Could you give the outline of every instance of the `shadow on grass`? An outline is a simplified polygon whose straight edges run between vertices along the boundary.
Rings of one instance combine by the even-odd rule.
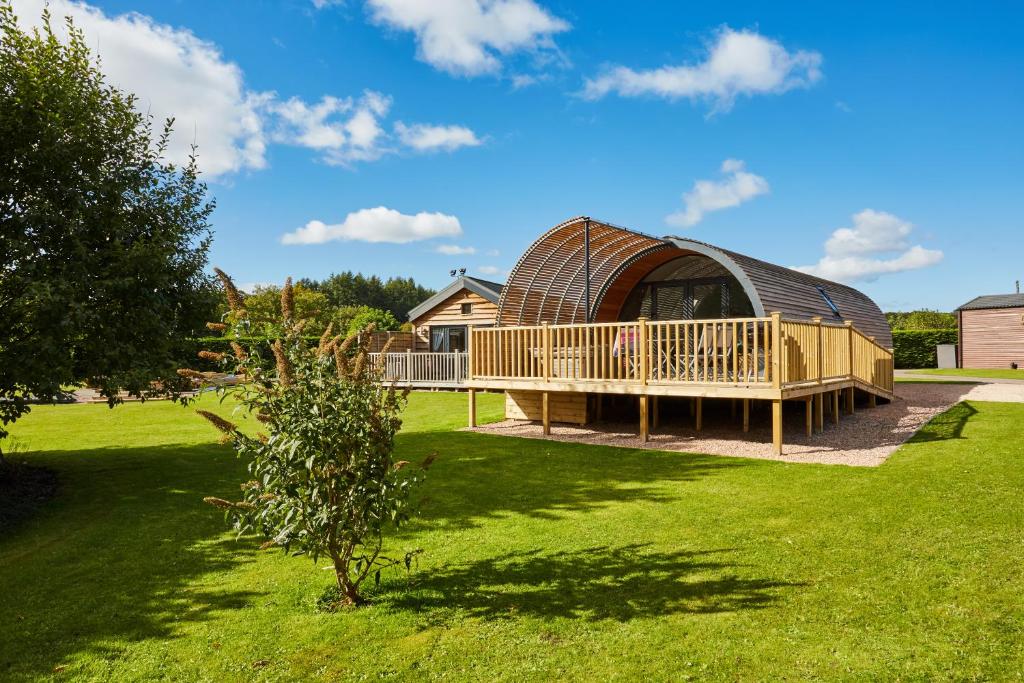
[[[421,507],[423,524],[441,523],[464,527],[478,526],[480,519],[499,517],[512,513],[540,519],[554,519],[570,512],[588,511],[623,502],[671,502],[684,495],[680,485],[731,470],[759,465],[758,461],[714,456],[555,442],[467,432],[441,434],[419,433],[398,436],[398,450],[402,457],[415,460],[435,451],[439,457],[430,472],[425,489],[426,499]]]
[[[201,501],[204,495],[232,495],[242,478],[242,467],[228,450],[212,445],[87,450],[75,452],[25,454],[29,462],[40,462],[60,473],[62,490],[37,517],[22,524],[10,538],[0,539],[0,583],[3,587],[3,608],[0,612],[0,678],[48,674],[80,653],[106,658],[119,656],[127,644],[143,640],[175,638],[182,623],[206,620],[216,613],[246,606],[255,595],[251,592],[201,586],[202,576],[229,570],[253,559],[249,544],[226,540],[223,515]]]
[[[963,438],[962,433],[966,424],[978,411],[968,402],[964,401],[956,404],[944,412],[936,416],[925,425],[910,439],[908,443],[930,442]]]
[[[433,570],[416,576],[409,590],[389,592],[386,586],[376,600],[389,607],[427,612],[430,626],[465,616],[493,619],[511,618],[521,615],[544,618],[628,621],[632,619],[680,613],[704,614],[766,608],[779,598],[781,591],[801,584],[736,576],[737,566],[715,558],[730,552],[726,550],[701,552],[656,552],[644,543],[616,547],[597,547],[544,554],[541,550],[508,553],[497,557]]]

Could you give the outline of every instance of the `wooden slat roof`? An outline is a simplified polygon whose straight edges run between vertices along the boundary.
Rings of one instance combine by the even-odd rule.
[[[623,265],[655,251],[672,249],[672,245],[661,239],[599,221],[580,216],[559,224],[540,237],[523,255],[511,273],[499,301],[498,323],[502,325],[535,325],[545,321],[562,324],[587,322],[586,306],[593,308],[595,299]],[[585,302],[584,232],[588,219],[590,223],[590,302]]]
[[[892,347],[891,331],[883,313],[871,299],[856,289],[694,240],[676,237],[658,238],[608,223],[580,216],[559,224],[540,237],[522,256],[510,275],[499,300],[498,325],[520,325],[581,323],[586,321],[586,307],[589,303],[592,321],[598,322],[616,319],[621,302],[635,283],[654,268],[670,260],[674,254],[697,253],[716,260],[741,283],[758,317],[780,310],[786,317],[804,319],[820,316],[825,321],[851,320],[857,328],[886,347]],[[583,225],[590,219],[591,243],[590,303],[585,302]],[[836,317],[818,288],[825,291],[841,314]]]

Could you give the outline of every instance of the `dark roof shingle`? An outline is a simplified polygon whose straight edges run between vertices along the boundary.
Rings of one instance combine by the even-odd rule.
[[[979,296],[960,306],[955,310],[968,310],[989,309],[1019,307],[1024,307],[1024,293],[1010,294],[988,295]]]

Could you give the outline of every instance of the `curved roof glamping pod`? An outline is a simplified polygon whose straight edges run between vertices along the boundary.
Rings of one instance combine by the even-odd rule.
[[[590,260],[589,305],[592,322],[608,322],[618,320],[631,293],[659,273],[668,274],[681,270],[666,264],[689,255],[699,255],[715,262],[719,268],[704,268],[706,272],[726,273],[745,294],[754,316],[762,317],[779,310],[785,317],[800,319],[819,317],[827,321],[851,320],[856,327],[885,347],[892,348],[892,335],[884,315],[871,299],[856,289],[694,240],[677,237],[658,238],[586,217],[576,217],[552,228],[529,247],[511,273],[501,295],[497,320],[499,325],[534,325],[546,321],[553,324],[586,323],[585,231],[589,222],[590,240]]]

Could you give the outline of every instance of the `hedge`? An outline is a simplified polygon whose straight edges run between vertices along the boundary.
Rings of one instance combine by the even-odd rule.
[[[896,368],[900,369],[937,368],[936,344],[957,344],[957,329],[937,329],[935,330],[896,330],[892,331],[894,346],[894,363]]]

